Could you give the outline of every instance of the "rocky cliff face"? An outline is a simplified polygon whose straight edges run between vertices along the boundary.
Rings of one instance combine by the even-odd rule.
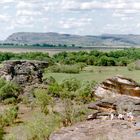
[[[0,70],[0,77],[6,79],[8,81],[13,81],[23,86],[30,85],[37,83],[41,83],[42,81],[42,75],[43,69],[48,67],[48,63],[47,62],[37,61],[20,61],[14,60],[16,61],[7,61],[3,63],[3,67]]]

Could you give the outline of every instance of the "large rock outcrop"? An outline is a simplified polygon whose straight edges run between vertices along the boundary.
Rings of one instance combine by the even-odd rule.
[[[140,132],[140,130],[139,132],[140,126],[136,124],[135,125],[130,122],[126,121],[114,120],[113,121],[109,120],[104,121],[102,120],[92,120],[94,121],[89,121],[77,124],[71,127],[66,128],[62,128],[60,131],[56,132],[55,133],[51,135],[50,140],[139,140],[140,137],[138,136]]]
[[[140,97],[140,85],[133,80],[128,78],[126,78],[122,76],[115,76],[113,77],[108,79],[104,81],[96,87],[93,91],[95,96],[99,98],[103,98],[116,97],[118,95],[124,95],[135,96]]]
[[[12,61],[7,61],[3,62],[3,66],[4,67],[0,68],[0,77],[6,79],[8,81],[13,81],[23,86],[30,85],[32,85],[36,83],[42,83],[42,77],[43,69],[48,67],[48,62],[40,61],[30,61],[24,60],[26,61],[22,60],[23,61],[19,60],[10,60]]]

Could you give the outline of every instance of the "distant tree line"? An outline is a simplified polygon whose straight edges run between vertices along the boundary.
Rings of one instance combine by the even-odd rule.
[[[85,51],[73,52],[63,52],[56,54],[53,56],[53,60],[58,63],[67,64],[67,65],[69,64],[84,63],[88,65],[103,66],[128,66],[126,65],[138,59],[140,59],[140,49],[125,49],[123,50],[111,51],[107,52],[94,50],[89,52]]]
[[[48,53],[38,52],[19,53],[1,52],[0,53],[0,62],[7,60],[33,60],[48,61],[51,65],[55,63],[57,63],[69,65],[80,63],[85,63],[86,65],[105,66],[128,66],[126,65],[134,61],[140,59],[140,49],[123,49],[125,50],[109,51],[110,52],[100,51],[94,50],[89,52],[85,51],[73,52],[63,52],[56,54],[51,57]]]
[[[59,44],[53,45],[55,44],[42,43],[30,44],[22,43],[24,44],[20,43],[22,44],[12,43],[0,43],[0,47],[20,47],[18,48],[23,47],[39,47],[54,48],[66,48],[73,47],[71,48],[77,47],[79,47],[74,44],[69,45],[65,44]]]
[[[52,65],[54,63],[52,58],[50,57],[48,53],[36,52],[21,53],[17,53],[5,52],[0,52],[0,62],[8,60],[34,60],[47,61]]]

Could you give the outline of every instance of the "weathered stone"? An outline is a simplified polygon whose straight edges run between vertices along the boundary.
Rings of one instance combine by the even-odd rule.
[[[94,90],[94,92],[93,90],[95,96],[99,98],[103,98],[116,97],[118,94],[123,95],[135,96],[140,97],[140,85],[131,79],[123,77],[124,76],[116,76],[111,78],[110,78],[106,80],[97,86]]]
[[[131,97],[123,95],[124,96],[119,96],[112,98],[106,98],[101,100],[94,103],[91,103],[88,108],[91,109],[97,110],[101,112],[114,112],[116,114],[122,113],[131,112],[136,116],[139,116],[140,114],[140,98]],[[100,115],[99,113],[98,115]]]
[[[21,60],[23,61],[17,60],[13,60],[9,61],[5,61],[3,64],[3,66],[0,70],[0,76],[8,81],[13,81],[23,86],[28,85],[34,84],[37,83],[42,83],[42,77],[43,77],[42,73],[43,69],[48,67],[48,62],[40,61],[33,61]]]
[[[65,128],[63,128],[59,131],[54,133],[50,136],[50,140],[139,140],[140,137],[137,134],[136,128],[137,130],[138,128],[131,122],[120,120],[92,120],[94,121],[89,121],[80,123],[75,125],[71,127]],[[136,121],[139,122],[139,120]]]

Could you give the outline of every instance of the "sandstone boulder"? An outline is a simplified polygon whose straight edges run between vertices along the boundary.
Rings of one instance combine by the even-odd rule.
[[[140,85],[133,80],[128,78],[126,78],[122,76],[117,76],[110,78],[104,81],[97,86],[93,91],[95,96],[99,98],[103,98],[116,97],[118,95],[124,95],[135,96],[140,97]]]
[[[117,120],[105,120],[107,121],[99,120],[92,120],[94,121],[89,121],[80,123],[68,128],[63,128],[59,131],[54,133],[50,136],[50,140],[139,140],[140,138],[138,134],[140,133],[139,128],[140,130],[140,126],[137,126],[132,123],[127,121]],[[139,122],[139,120],[136,121]]]

